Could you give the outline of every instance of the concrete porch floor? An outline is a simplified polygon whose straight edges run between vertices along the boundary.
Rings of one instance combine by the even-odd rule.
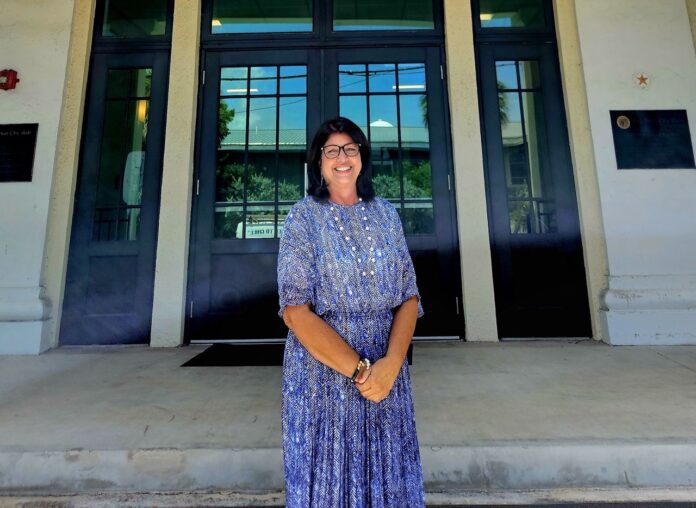
[[[615,347],[589,342],[527,342],[494,344],[436,343],[415,345],[412,372],[417,420],[428,502],[434,504],[501,501],[508,492],[525,492],[524,501],[551,501],[657,499],[680,501],[696,500],[696,347]],[[203,345],[173,349],[154,349],[146,347],[62,348],[37,356],[0,356],[0,504],[24,497],[69,494],[99,496],[126,492],[169,494],[172,507],[178,493],[204,492],[211,506],[282,505],[283,478],[279,410],[281,367],[178,367],[204,349]]]

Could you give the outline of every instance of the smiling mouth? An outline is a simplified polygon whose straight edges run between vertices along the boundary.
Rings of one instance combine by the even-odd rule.
[[[352,169],[352,167],[333,167],[334,171],[341,173],[345,173],[351,171]]]

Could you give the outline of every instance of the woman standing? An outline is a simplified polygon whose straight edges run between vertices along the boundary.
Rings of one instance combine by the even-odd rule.
[[[414,332],[416,319],[423,315],[413,267],[396,209],[386,200],[374,196],[370,165],[370,148],[364,133],[350,120],[339,117],[324,123],[314,137],[308,156],[309,196],[295,204],[285,220],[278,258],[279,313],[289,328],[285,351],[282,396],[282,419],[287,505],[291,508],[424,507],[423,484],[408,366],[405,357]]]

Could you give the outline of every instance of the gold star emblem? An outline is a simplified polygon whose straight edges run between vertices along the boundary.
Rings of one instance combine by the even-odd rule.
[[[649,82],[649,77],[644,73],[640,73],[636,75],[636,79],[637,83],[641,88],[645,88],[648,86]]]

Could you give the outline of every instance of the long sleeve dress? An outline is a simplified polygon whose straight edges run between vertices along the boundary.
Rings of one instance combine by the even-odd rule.
[[[380,404],[365,400],[349,379],[313,358],[290,330],[286,341],[282,390],[282,425],[287,507],[295,508],[423,507],[424,501],[423,484],[408,365],[405,360],[389,395]],[[314,312],[327,322],[359,355],[374,362],[386,355],[394,309],[413,296],[418,296],[418,317],[423,314],[413,266],[397,211],[389,202],[381,198],[346,206],[307,197],[294,205],[285,220],[278,257],[278,282],[281,317],[286,306],[310,303]]]

